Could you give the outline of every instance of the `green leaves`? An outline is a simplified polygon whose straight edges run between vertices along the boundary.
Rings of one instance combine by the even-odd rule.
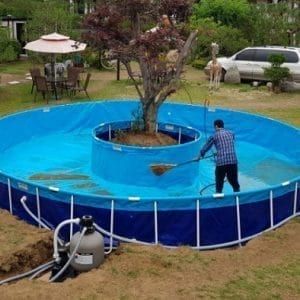
[[[0,28],[0,63],[6,62],[10,62],[16,60],[21,51],[21,47],[19,43],[15,40],[11,40],[9,36],[8,30]]]
[[[264,72],[265,76],[271,80],[273,84],[273,90],[279,87],[284,79],[288,78],[289,74],[290,74],[289,69],[285,67],[281,67],[281,66],[285,61],[285,59],[283,55],[279,54],[271,54],[268,59],[268,60],[271,64],[271,68],[265,68]]]
[[[197,18],[207,18],[212,17],[215,22],[220,22],[225,25],[236,27],[241,27],[241,25],[245,24],[250,17],[250,6],[246,0],[203,0],[198,4],[194,5],[194,13]]]
[[[54,0],[50,0],[45,2],[37,3],[33,9],[31,17],[28,21],[26,26],[28,37],[27,35],[27,40],[31,41],[37,39],[42,35],[47,34],[54,32],[69,36],[74,39],[78,38],[79,34],[78,29],[78,15],[71,13],[68,5],[63,1]]]

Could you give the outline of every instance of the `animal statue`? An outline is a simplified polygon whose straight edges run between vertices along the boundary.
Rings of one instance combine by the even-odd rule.
[[[170,71],[174,72],[176,71],[175,66],[179,56],[179,51],[176,49],[171,49],[166,55],[167,68],[169,72]]]
[[[169,17],[167,16],[169,15],[164,14],[163,16],[162,14],[161,21],[161,26],[164,28],[168,28],[172,27],[172,25]]]
[[[222,68],[221,64],[217,61],[217,55],[219,51],[219,45],[216,43],[212,43],[211,45],[212,61],[210,65],[210,80],[209,89],[215,89],[215,90],[219,89],[221,75],[222,73]]]

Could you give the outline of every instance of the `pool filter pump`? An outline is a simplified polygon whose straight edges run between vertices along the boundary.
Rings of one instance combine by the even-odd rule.
[[[93,218],[90,216],[83,216],[80,221],[81,230],[74,235],[73,236],[70,241],[70,248],[69,250],[72,254],[76,246],[79,242],[79,245],[74,257],[71,262],[71,266],[78,272],[83,272],[88,271],[99,266],[104,260],[104,240],[101,234],[96,231],[93,223]],[[80,242],[80,236],[83,228],[86,228],[85,234],[83,236]]]
[[[55,260],[52,270],[52,273],[50,278],[50,282],[60,282],[69,277],[74,277],[79,273],[88,271],[99,266],[104,260],[104,239],[102,235],[95,230],[94,224],[92,216],[84,216],[81,218],[66,220],[60,223],[55,230],[54,235],[54,252],[53,256]],[[73,235],[68,246],[66,243],[59,248],[58,245],[59,238],[58,237],[60,229],[64,226],[69,224],[76,224],[80,226],[80,231]]]

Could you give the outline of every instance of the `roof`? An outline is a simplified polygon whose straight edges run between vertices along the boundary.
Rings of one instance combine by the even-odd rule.
[[[0,20],[5,21],[25,21],[28,19],[23,17],[5,16],[0,16]]]
[[[300,51],[300,48],[298,47],[284,46],[280,46],[272,45],[270,46],[267,45],[263,46],[259,46],[247,47],[247,49],[265,49],[282,50],[289,50]]]

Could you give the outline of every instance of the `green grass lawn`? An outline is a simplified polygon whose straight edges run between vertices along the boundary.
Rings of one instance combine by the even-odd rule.
[[[222,299],[284,299],[285,295],[300,295],[300,286],[299,282],[300,278],[300,255],[291,259],[289,263],[283,263],[273,266],[257,268],[238,278],[227,282],[224,286],[216,290],[216,295]]]
[[[223,86],[220,91],[215,94],[210,94],[205,85],[198,85],[191,82],[184,82],[181,89],[175,94],[171,96],[169,100],[176,102],[178,101],[196,104],[203,104],[204,99],[210,99],[211,106],[227,107],[251,112],[261,114],[284,121],[299,127],[300,125],[300,93],[284,93],[271,96],[266,96],[266,91],[262,90],[259,95],[253,94],[253,100],[248,101],[243,99],[246,93],[248,99],[254,91],[251,89],[247,92],[240,92],[241,87]],[[34,94],[30,94],[31,86],[30,82],[22,84],[9,86],[0,86],[0,114],[2,115],[22,110],[47,105],[39,94],[35,103],[34,100]],[[127,98],[137,98],[137,94],[133,85],[127,79],[119,81],[113,80],[108,81],[103,87],[97,89],[98,81],[92,79],[90,85],[90,95],[93,100],[116,98],[124,99]],[[50,105],[54,105],[78,101],[87,101],[83,92],[75,96],[72,101],[68,96],[57,102],[53,100],[50,101]]]
[[[14,74],[18,75],[22,75],[29,72],[29,69],[34,65],[28,60],[23,60],[25,61],[11,62],[13,63],[0,64],[0,74],[3,73]]]
[[[216,92],[209,92],[207,79],[203,76],[203,72],[188,66],[181,84],[181,88],[168,99],[177,103],[177,101],[198,104],[203,104],[205,99],[209,99],[212,106],[226,107],[239,110],[243,110],[264,115],[281,120],[299,127],[300,125],[300,93],[286,93],[274,94],[267,91],[266,87],[262,86],[257,89],[252,87],[248,84],[233,85],[225,84],[221,84],[220,90]],[[128,80],[126,75],[122,74],[122,80],[118,81],[115,80],[116,76],[115,72],[111,71],[90,70],[92,76],[88,90],[92,99],[97,100],[115,98],[125,99],[128,98],[137,98],[137,94],[134,85]],[[30,94],[31,86],[31,82],[10,86],[0,86],[0,115],[8,114],[12,112],[46,105],[40,94],[36,102],[33,101],[34,95]],[[29,70],[31,64],[28,60],[12,64],[0,65],[0,74],[4,71],[11,74],[25,75]],[[68,103],[71,101],[86,101],[84,93],[80,93],[72,100],[66,96],[61,101],[50,101],[50,105],[54,105]]]

